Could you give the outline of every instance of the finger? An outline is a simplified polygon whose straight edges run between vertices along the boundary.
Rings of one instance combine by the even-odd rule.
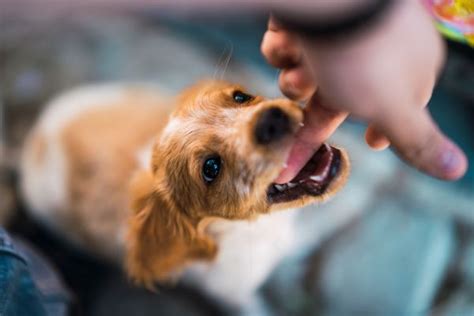
[[[372,149],[377,150],[384,150],[390,146],[390,142],[386,136],[376,128],[373,124],[369,124],[366,130],[365,137],[366,142]],[[425,91],[421,94],[419,98],[422,101],[418,104],[422,104],[421,109],[427,106],[432,93],[432,88],[434,85],[434,77],[431,84],[427,84]]]
[[[263,55],[268,62],[273,66],[279,68],[286,68],[295,66],[302,60],[302,50],[298,39],[290,33],[284,31],[278,32],[269,30],[265,32],[260,48]]]
[[[347,116],[346,112],[337,111],[323,107],[317,102],[315,97],[310,101],[305,110],[304,125],[297,133],[295,142],[290,152],[286,165],[279,176],[275,181],[277,183],[285,183],[293,179],[319,148],[324,141],[329,137],[344,120]]]
[[[272,15],[270,15],[267,27],[268,29],[269,30],[274,31],[278,31],[285,30],[284,28],[278,20]]]
[[[312,74],[309,68],[302,65],[300,66],[286,69],[282,70],[279,76],[279,85],[280,89],[284,95],[293,100],[301,101],[305,100],[309,100],[311,96],[315,93],[316,89],[316,84]]]
[[[371,124],[367,127],[365,135],[365,139],[367,143],[372,149],[377,150],[383,150],[390,146],[390,142],[386,136],[384,135]]]
[[[399,155],[407,162],[422,171],[436,177],[447,180],[454,180],[459,178],[466,172],[467,166],[467,160],[463,152],[439,130],[426,109],[413,109],[409,108],[404,111],[399,111],[395,114],[386,112],[375,126],[385,135],[386,135]],[[397,121],[392,119],[397,116]]]

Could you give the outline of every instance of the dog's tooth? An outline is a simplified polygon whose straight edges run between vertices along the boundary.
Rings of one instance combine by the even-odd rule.
[[[285,190],[285,186],[286,185],[276,184],[274,185],[277,190],[280,191],[280,192]]]
[[[299,125],[300,127],[304,127],[304,123],[302,122],[300,122]]]
[[[284,169],[288,168],[288,164],[287,163],[283,163],[282,166]]]
[[[322,181],[323,179],[324,178],[320,175],[312,175],[314,176],[310,176],[310,179],[314,181]]]
[[[268,193],[271,194],[275,194],[279,191],[275,188],[275,185],[271,185],[269,188]]]
[[[297,186],[297,184],[292,182],[290,182],[287,184],[289,188],[292,188]]]

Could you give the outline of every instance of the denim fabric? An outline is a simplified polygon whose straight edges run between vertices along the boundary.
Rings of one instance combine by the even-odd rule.
[[[0,227],[0,316],[35,316],[52,315],[57,316],[66,315],[69,297],[67,292],[49,263],[37,253],[24,243],[12,240],[5,230]]]

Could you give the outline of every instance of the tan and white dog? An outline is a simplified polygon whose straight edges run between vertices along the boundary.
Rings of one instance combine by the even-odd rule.
[[[281,171],[296,133],[303,119],[303,111],[297,104],[285,99],[270,100],[247,94],[242,87],[219,81],[206,81],[189,88],[176,98],[165,98],[150,87],[136,85],[99,85],[80,88],[59,96],[50,103],[27,139],[22,158],[22,192],[33,215],[69,241],[97,256],[123,264],[130,277],[138,283],[150,287],[155,283],[182,278],[225,304],[241,308],[253,300],[255,292],[282,258],[288,254],[294,245],[298,230],[295,220],[299,207],[331,196],[343,186],[349,171],[348,158],[343,150],[324,144],[292,182],[276,186],[273,181]]]

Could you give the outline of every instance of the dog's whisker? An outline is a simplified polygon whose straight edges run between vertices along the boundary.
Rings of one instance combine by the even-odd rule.
[[[226,71],[228,67],[233,54],[233,45],[230,41],[229,44],[229,52],[225,60],[224,68],[223,68],[220,79],[222,80],[224,77]]]
[[[216,79],[220,69],[222,63],[225,55],[226,53],[226,47],[225,47],[220,54],[216,64],[215,67],[213,75],[213,79],[215,80]]]
[[[216,68],[213,75],[213,79],[217,78],[221,80],[223,79],[233,54],[233,45],[231,41],[228,41],[221,54],[216,65]]]

